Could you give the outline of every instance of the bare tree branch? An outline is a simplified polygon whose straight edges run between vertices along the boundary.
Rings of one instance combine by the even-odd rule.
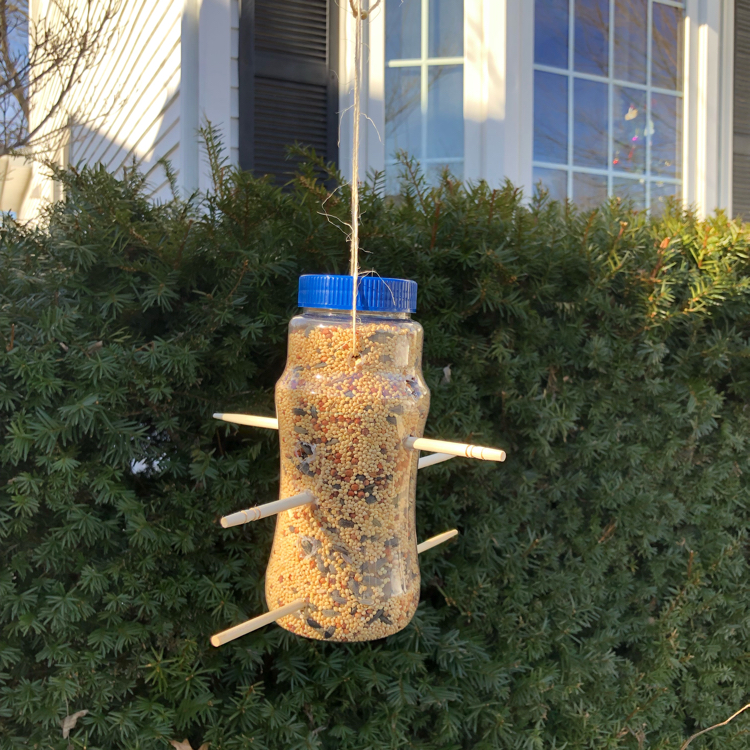
[[[26,147],[37,154],[56,150],[72,119],[79,121],[104,113],[71,111],[71,95],[84,74],[99,62],[114,40],[121,0],[50,0],[45,13],[37,19],[32,17],[28,0],[0,0],[0,156]]]

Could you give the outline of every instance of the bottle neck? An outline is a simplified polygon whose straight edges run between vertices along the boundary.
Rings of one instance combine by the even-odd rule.
[[[406,320],[411,319],[411,313],[406,312],[368,311],[357,310],[357,318],[364,318],[402,320]],[[351,318],[351,310],[335,310],[316,308],[303,308],[302,311],[304,316],[338,318],[346,317]]]

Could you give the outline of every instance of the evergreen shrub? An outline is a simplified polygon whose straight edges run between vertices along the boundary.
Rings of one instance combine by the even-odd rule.
[[[225,531],[216,523],[221,514],[277,498],[278,436],[268,431],[227,426],[212,419],[214,410],[273,414],[273,385],[283,369],[287,320],[295,313],[297,276],[307,272],[347,272],[347,189],[328,195],[314,163],[286,191],[222,165],[214,152],[215,188],[205,199],[151,204],[143,178],[134,172],[118,180],[100,168],[61,172],[67,195],[36,229],[7,222],[0,236],[0,748],[121,748],[302,749],[679,748],[691,733],[726,718],[746,701],[750,687],[750,571],[748,564],[750,410],[748,233],[721,215],[704,222],[674,207],[654,220],[615,201],[595,211],[578,211],[538,196],[528,205],[513,187],[464,186],[447,177],[433,190],[412,173],[397,201],[382,199],[379,181],[363,195],[362,264],[384,275],[414,278],[420,283],[418,315],[425,328],[425,374],[433,395],[427,435],[505,447],[509,459],[502,465],[458,459],[420,472],[417,515],[420,540],[455,526],[461,537],[422,556],[422,602],[411,626],[385,641],[346,645],[306,641],[271,625],[218,650],[209,645],[210,634],[264,611],[263,580],[274,520]],[[749,748],[750,721],[744,717],[693,742],[692,748]]]

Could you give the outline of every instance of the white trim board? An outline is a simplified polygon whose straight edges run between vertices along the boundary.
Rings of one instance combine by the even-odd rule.
[[[464,0],[464,58],[465,178],[469,180],[485,179],[493,187],[498,187],[506,178],[529,195],[532,188],[533,128],[534,4],[530,0]],[[717,208],[731,209],[732,163],[732,120],[733,0],[686,0],[683,138],[683,199],[703,217]],[[371,121],[363,121],[359,179],[364,179],[368,171],[385,169],[384,81],[385,29],[382,5],[367,23],[363,110]],[[345,177],[350,180],[351,148],[351,114],[347,110],[351,102],[354,21],[349,13],[341,13],[340,164]]]

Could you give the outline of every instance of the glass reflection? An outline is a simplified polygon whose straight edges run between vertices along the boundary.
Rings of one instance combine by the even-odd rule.
[[[614,86],[613,91],[614,98],[613,105],[613,159],[612,163],[614,170],[641,173],[646,169],[647,136],[646,134],[647,120],[646,104],[647,100],[646,92],[636,89]]]
[[[534,78],[534,160],[562,164],[567,163],[568,151],[568,80],[566,76],[537,71]]]
[[[580,79],[576,79],[574,85],[574,154],[573,163],[578,166],[607,168],[608,152],[607,144],[608,136],[608,84]]]
[[[428,53],[430,57],[450,57],[463,55],[463,25],[464,5],[463,0],[429,0],[429,34]]]
[[[551,199],[562,202],[567,199],[567,178],[568,172],[564,170],[535,167],[533,170],[533,180],[535,191],[540,186],[547,191]]]
[[[614,24],[614,78],[645,85],[647,81],[647,36],[648,14],[648,0],[619,0],[615,3]]]
[[[613,177],[612,193],[613,195],[631,203],[636,210],[640,210],[646,207],[646,181],[643,179],[639,180],[620,177]]]
[[[429,71],[429,82],[427,116],[427,135],[426,154],[427,158],[442,158],[459,157],[463,156],[464,136],[463,97],[463,66],[455,65],[451,66],[430,66]]]
[[[660,216],[664,211],[668,203],[670,198],[681,199],[682,193],[682,189],[680,185],[670,183],[658,182],[651,182],[651,213],[656,216]]]
[[[682,90],[683,46],[683,10],[673,7],[654,2],[653,7],[652,69],[652,86],[673,90]]]
[[[442,163],[435,163],[431,164],[426,168],[425,173],[429,184],[434,185],[439,183],[447,173],[451,178],[459,179],[463,179],[463,160],[459,160]]]
[[[676,178],[680,178],[682,174],[682,120],[683,98],[666,94],[653,94],[651,101],[651,169],[653,173]]]
[[[574,67],[576,71],[586,73],[605,76],[608,74],[608,42],[609,20],[609,0],[575,0],[575,12]]]
[[[391,159],[397,150],[404,150],[413,155],[421,155],[421,112],[420,108],[421,96],[421,79],[420,68],[386,68],[385,75],[386,101],[385,106],[385,125],[386,156]]]
[[[574,173],[573,178],[573,199],[581,208],[588,209],[594,208],[606,202],[608,197],[607,180],[607,176],[581,173]]]
[[[564,68],[568,68],[568,14],[569,4],[568,0],[535,0],[535,63]]]
[[[386,0],[385,12],[386,36],[385,34],[386,61],[397,59],[416,59],[421,57],[421,0]],[[463,26],[461,18],[461,31]]]
[[[534,99],[534,183],[541,183],[555,199],[571,199],[585,207],[601,204],[606,198],[608,185],[612,194],[631,201],[636,208],[648,208],[658,214],[668,196],[681,195],[683,106],[684,23],[685,9],[660,0],[535,0],[535,64],[569,69],[570,42],[574,43],[573,69],[563,76],[536,69]],[[570,8],[574,8],[573,39],[568,38]],[[573,113],[568,111],[568,86],[572,86]],[[583,167],[608,174],[592,174],[575,171]],[[572,188],[568,191],[569,170],[573,169]],[[587,80],[578,74],[599,77],[605,80]],[[649,92],[647,86],[675,94]],[[561,169],[550,168],[554,164],[561,164]]]

